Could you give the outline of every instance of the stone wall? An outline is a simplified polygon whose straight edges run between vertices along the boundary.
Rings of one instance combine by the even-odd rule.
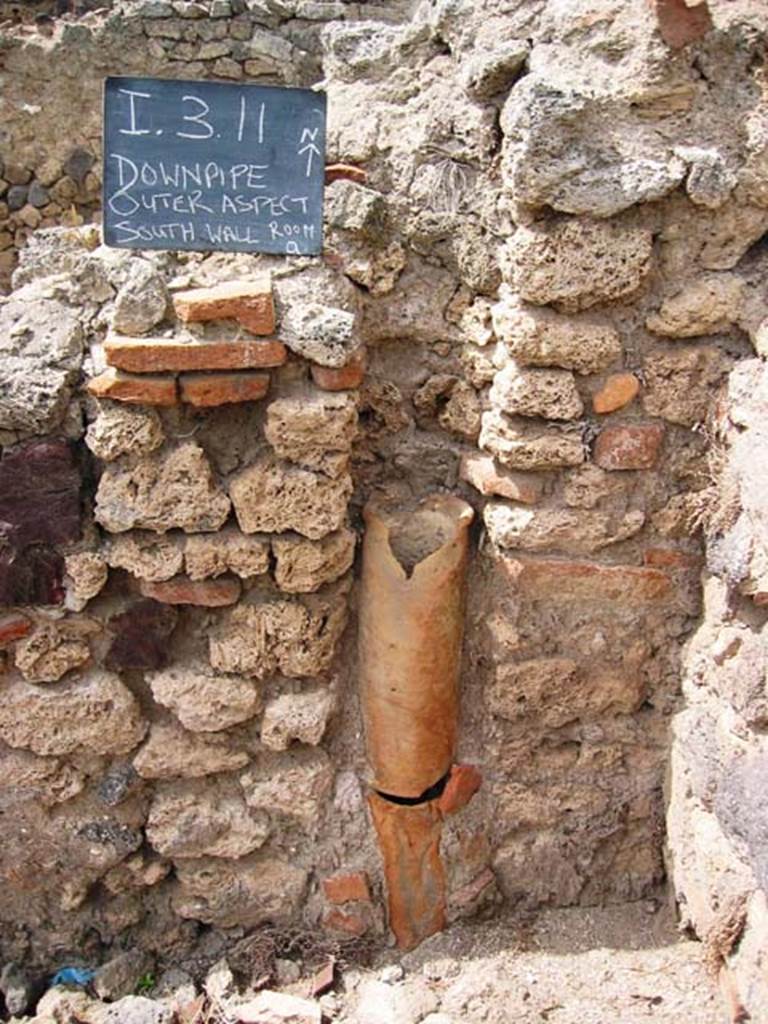
[[[710,483],[708,416],[730,371],[761,348],[768,206],[761,4],[744,2],[427,3],[374,5],[284,0],[169,4],[152,1],[5,31],[4,165],[27,191],[8,232],[21,255],[0,336],[0,438],[9,527],[0,565],[8,650],[2,709],[10,832],[3,916],[21,923],[7,954],[34,946],[40,956],[94,927],[106,947],[120,930],[148,945],[162,920],[165,944],[193,945],[201,922],[233,929],[280,917],[372,934],[382,929],[380,863],[363,800],[367,777],[356,692],[353,545],[363,503],[376,491],[405,504],[437,490],[461,494],[478,512],[470,570],[459,757],[480,767],[485,784],[443,832],[451,917],[491,904],[594,903],[656,895],[664,878],[665,784],[672,716],[680,710],[684,643],[700,621],[702,550],[697,525]],[[101,248],[94,225],[27,232],[32,188],[65,188],[71,224],[95,216],[103,74],[223,77],[324,87],[330,99],[325,249],[322,259],[124,253]],[[367,872],[374,902],[330,908],[319,882],[334,871]],[[192,289],[215,287],[213,321],[204,323]],[[54,873],[23,852],[31,841],[58,863]],[[59,131],[72,109],[82,113],[70,132]]]
[[[670,785],[669,834],[671,874],[683,924],[704,939],[711,966],[716,971],[733,1014],[746,1006],[757,1020],[765,1006],[768,863],[766,789],[766,586],[766,431],[768,427],[768,376],[762,358],[742,361],[732,373],[715,422],[711,481],[703,514],[708,536],[703,622],[688,645],[684,661],[683,688],[687,706],[674,717]]]

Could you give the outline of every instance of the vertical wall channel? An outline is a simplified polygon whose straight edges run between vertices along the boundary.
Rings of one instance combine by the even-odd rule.
[[[414,508],[395,508],[373,500],[366,506],[359,632],[361,693],[372,791],[369,802],[384,862],[390,925],[400,947],[410,948],[445,926],[445,874],[439,850],[442,819],[441,795],[450,776],[457,740],[459,702],[459,677],[464,617],[464,593],[472,507],[452,495],[433,495]]]

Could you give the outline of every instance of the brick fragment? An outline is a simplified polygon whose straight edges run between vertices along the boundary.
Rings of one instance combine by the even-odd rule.
[[[285,362],[287,355],[286,347],[276,339],[258,340],[188,341],[158,338],[132,338],[113,335],[107,338],[104,347],[107,363],[120,369],[141,374],[165,371],[176,371],[259,369],[280,366]]]
[[[655,13],[662,38],[671,49],[679,49],[704,37],[712,27],[712,19],[706,1],[690,7],[685,0],[648,0]]]
[[[0,617],[0,648],[4,648],[15,641],[21,639],[29,634],[32,629],[32,623],[27,617],[18,613],[11,613]]]
[[[447,783],[438,801],[438,808],[441,814],[446,815],[454,814],[466,806],[482,784],[482,774],[475,766],[466,764],[452,765]]]
[[[338,368],[322,366],[318,364],[311,364],[311,373],[314,384],[319,388],[326,391],[337,391],[354,389],[360,387],[364,379],[366,366],[365,350],[361,348],[355,352],[344,366]]]
[[[367,877],[364,872],[352,872],[330,876],[324,879],[322,883],[324,895],[329,902],[335,904],[341,904],[349,902],[371,902],[371,897]]]
[[[596,413],[603,414],[618,410],[631,402],[639,392],[640,384],[637,378],[632,373],[620,373],[611,375],[606,379],[602,387],[593,397],[593,408]]]
[[[245,372],[232,373],[205,373],[183,374],[180,379],[181,401],[202,408],[259,400],[265,396],[269,388],[270,379],[268,374]]]
[[[460,466],[460,477],[485,496],[496,495],[527,504],[535,504],[541,497],[543,486],[541,481],[533,475],[506,470],[498,466],[492,457],[478,453],[469,453],[462,456]]]
[[[639,470],[652,468],[655,464],[664,435],[664,426],[659,424],[628,424],[614,426],[603,429],[597,439],[594,450],[594,460],[599,467],[608,470]]]
[[[275,331],[275,314],[270,275],[262,275],[251,280],[237,280],[206,288],[195,289],[177,293],[174,297],[174,308],[179,319],[185,322],[205,322],[219,319],[234,318],[247,330],[256,335],[269,335]]]
[[[140,590],[143,596],[166,604],[177,605],[193,605],[205,607],[219,607],[234,604],[240,596],[241,583],[238,577],[223,577],[198,581],[194,581],[183,575],[178,575],[166,581],[141,581]]]
[[[363,168],[354,165],[343,163],[336,163],[325,166],[325,184],[327,185],[338,180],[349,180],[359,184],[365,184],[367,180],[367,171]]]
[[[509,557],[502,560],[505,571],[522,593],[530,597],[541,598],[554,602],[564,601],[612,603],[632,605],[655,603],[668,600],[673,596],[673,586],[670,577],[658,568],[623,565],[605,565],[587,562],[543,559],[521,559]]]
[[[177,404],[177,385],[174,377],[154,374],[135,375],[111,368],[88,382],[87,387],[89,393],[99,398],[106,398],[129,403],[156,406],[172,406]]]
[[[326,910],[323,916],[323,925],[326,929],[357,937],[362,936],[368,929],[368,922],[361,914],[342,911],[335,908]]]
[[[698,568],[703,562],[701,555],[670,548],[649,548],[644,552],[643,561],[645,565],[660,568]]]

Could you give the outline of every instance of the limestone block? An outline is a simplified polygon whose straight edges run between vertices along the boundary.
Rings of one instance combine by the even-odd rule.
[[[334,182],[326,189],[324,215],[330,226],[350,233],[356,236],[379,241],[383,230],[386,217],[386,201],[381,193],[351,181],[342,179]]]
[[[538,425],[529,424],[524,420],[510,419],[497,409],[483,413],[479,446],[493,455],[500,463],[514,470],[549,470],[578,465],[584,461],[585,451],[580,432],[573,430],[548,430]]]
[[[621,344],[617,332],[609,325],[587,317],[562,316],[550,310],[519,302],[512,295],[508,295],[493,306],[491,312],[494,332],[510,353],[520,364],[530,366],[556,366],[583,374],[599,372],[615,361],[621,354]]]
[[[25,750],[14,750],[3,745],[0,749],[0,809],[5,810],[29,800],[38,801],[46,806],[62,803],[77,795],[85,787],[86,779],[78,769],[55,758],[40,757]]]
[[[154,408],[146,407],[138,407],[107,401],[101,401],[96,418],[89,424],[85,437],[85,443],[97,458],[108,462],[126,454],[146,455],[160,447],[165,439],[163,428],[158,414]]]
[[[229,676],[206,673],[196,666],[180,664],[175,664],[162,671],[153,673],[148,676],[154,699],[160,704],[170,709],[186,729],[196,732],[212,732],[224,730],[253,718],[261,709],[261,697],[256,684],[250,680]]]
[[[218,576],[230,571],[243,578],[251,578],[266,573],[269,568],[270,543],[268,539],[254,535],[243,534],[235,526],[227,526],[218,533],[210,535],[192,535],[187,538],[184,548],[184,562],[187,574],[191,580],[201,580]]]
[[[470,439],[477,439],[481,426],[481,415],[482,407],[480,399],[475,390],[467,381],[459,380],[452,388],[447,400],[438,413],[438,422],[443,428],[451,433]]]
[[[240,604],[227,614],[208,641],[212,667],[220,671],[239,673],[256,678],[263,678],[277,671],[289,676],[311,676],[322,672],[330,666],[337,643],[345,626],[347,613],[345,589],[337,586],[324,593],[293,601],[269,601],[259,604]]]
[[[661,417],[672,423],[688,427],[704,421],[714,399],[716,388],[730,368],[731,359],[715,346],[680,346],[674,350],[649,353],[646,357],[644,365],[646,388],[643,398],[643,407],[648,414]]]
[[[654,333],[679,338],[695,337],[725,330],[738,320],[744,297],[746,282],[739,275],[728,273],[704,275],[689,282],[677,293],[663,302],[659,311],[646,319],[646,327]]]
[[[287,346],[297,354],[320,365],[330,367],[340,367],[345,365],[359,344],[356,329],[356,316],[347,310],[314,302],[295,302],[286,309],[283,318],[281,336]]]
[[[526,40],[514,39],[503,42],[489,50],[482,50],[475,54],[462,65],[460,73],[461,82],[466,91],[475,99],[486,100],[502,92],[507,92],[521,70],[528,56],[529,46]]]
[[[9,681],[4,690],[0,711],[0,732],[10,746],[26,748],[41,755],[62,755],[78,752],[100,754],[124,754],[134,748],[145,734],[147,726],[137,701],[116,675],[102,670],[94,670],[86,675],[53,688],[41,688],[16,680]]]
[[[82,361],[83,333],[74,310],[58,301],[42,297],[31,286],[13,293],[0,307],[0,429],[18,430],[38,434],[48,433],[56,428],[63,418]]]
[[[282,992],[262,990],[256,997],[237,1004],[235,1011],[238,1020],[244,1024],[321,1024],[323,1015],[320,1003],[294,995]]]
[[[150,531],[135,530],[109,539],[105,547],[105,558],[110,567],[124,569],[139,580],[156,581],[167,580],[181,571],[184,557],[182,544],[176,536],[159,535]]]
[[[317,818],[325,801],[329,798],[333,779],[333,768],[326,753],[322,750],[299,747],[294,749],[262,756],[240,776],[240,782],[248,805],[253,811],[297,819],[305,827],[309,827]]]
[[[498,502],[489,502],[484,509],[484,520],[490,539],[500,547],[534,551],[539,550],[558,550],[582,554],[592,553],[636,535],[645,524],[645,513],[639,510],[622,513],[613,513],[594,510],[544,509],[521,508]]]
[[[221,927],[241,927],[252,928],[267,922],[280,924],[290,919],[298,910],[307,883],[307,872],[297,865],[261,854],[234,861],[207,858],[181,862],[176,865],[178,889],[173,898],[173,909],[182,917]]]
[[[133,765],[138,774],[147,779],[180,778],[192,778],[241,769],[246,766],[250,758],[247,752],[235,748],[228,737],[216,735],[209,736],[184,730],[178,724],[157,722],[151,726],[148,737],[133,760]]]
[[[96,520],[110,532],[119,533],[138,527],[162,533],[174,527],[188,532],[204,532],[217,530],[227,520],[231,502],[214,481],[209,463],[203,450],[194,442],[186,441],[172,449],[141,458],[130,465],[108,464],[100,480],[96,496]]]
[[[487,695],[488,704],[493,714],[510,721],[537,719],[547,727],[557,728],[578,718],[606,712],[625,713],[635,710],[643,698],[643,687],[638,671],[647,652],[643,644],[629,647],[621,663],[615,666],[602,666],[597,671],[587,666],[580,666],[572,659],[560,657],[540,658],[500,666]]]
[[[357,405],[353,397],[343,393],[318,392],[313,389],[303,389],[290,396],[278,399],[268,404],[265,436],[278,456],[306,468],[322,472],[336,478],[345,472],[352,444],[357,432]]]
[[[564,494],[565,502],[570,508],[593,509],[606,499],[615,498],[622,498],[626,495],[627,485],[626,478],[608,473],[591,462],[567,473],[565,477]]]
[[[583,413],[583,404],[576,388],[574,376],[569,370],[527,369],[513,361],[496,374],[489,396],[491,403],[509,415],[518,415],[559,420],[570,420],[578,418]]]
[[[289,593],[308,593],[316,591],[326,584],[334,581],[346,573],[353,564],[357,535],[349,528],[343,528],[316,542],[297,535],[287,534],[272,538],[272,550],[276,559],[275,580],[280,589]]]
[[[282,694],[268,701],[265,708],[260,737],[263,745],[269,749],[279,751],[287,750],[294,740],[314,747],[319,744],[325,731],[328,719],[333,709],[333,697],[326,689],[296,693]]]
[[[585,218],[570,218],[518,228],[508,243],[506,253],[506,278],[525,300],[540,305],[551,303],[565,312],[576,312],[595,305],[628,297],[638,290],[651,269],[652,238],[650,230],[627,225],[618,220],[604,221]]]
[[[347,502],[352,492],[352,484],[349,475],[345,473],[335,479],[307,470],[282,463],[270,457],[263,457],[239,473],[230,481],[230,494],[240,528],[246,533],[261,532],[280,533],[293,530],[311,539],[317,540],[342,526],[346,518]]]
[[[87,605],[88,601],[97,595],[102,589],[108,579],[108,566],[103,556],[99,552],[84,551],[71,554],[65,557],[65,582],[66,590],[65,607],[72,611],[80,611]]]
[[[655,126],[642,119],[623,96],[597,89],[589,89],[576,82],[553,81],[549,68],[536,69],[511,92],[500,115],[504,141],[502,153],[502,179],[515,204],[536,208],[547,207],[568,213],[610,217],[634,205],[659,199],[673,191],[684,179],[688,166],[659,135]]]
[[[245,856],[263,845],[270,832],[269,820],[266,813],[247,806],[240,788],[230,778],[212,779],[189,780],[159,784],[150,808],[146,829],[147,839],[160,854],[175,859],[184,859],[208,856],[234,858]]]
[[[59,622],[40,623],[36,629],[16,645],[14,656],[16,666],[27,681],[35,683],[49,683],[58,681],[68,672],[85,664],[90,658],[88,635],[99,628],[94,622],[63,620]]]
[[[149,261],[139,258],[130,261],[127,274],[116,296],[112,318],[112,324],[115,330],[123,334],[145,334],[157,325],[165,316],[168,300],[168,295],[163,277]]]

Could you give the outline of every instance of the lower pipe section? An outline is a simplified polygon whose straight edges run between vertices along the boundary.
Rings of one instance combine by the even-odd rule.
[[[388,898],[389,925],[400,947],[407,950],[444,928],[446,919],[446,892],[445,873],[439,850],[442,820],[436,801],[410,806],[395,804],[376,794],[370,794],[369,803],[383,858]]]
[[[441,805],[456,747],[459,699],[459,676],[464,614],[464,588],[472,507],[451,495],[435,495],[414,508],[396,509],[372,501],[366,506],[359,625],[360,676],[368,758],[372,771],[372,793],[369,802],[383,857],[388,896],[390,925],[400,947],[409,949],[444,927],[446,918],[445,871],[440,857]]]

